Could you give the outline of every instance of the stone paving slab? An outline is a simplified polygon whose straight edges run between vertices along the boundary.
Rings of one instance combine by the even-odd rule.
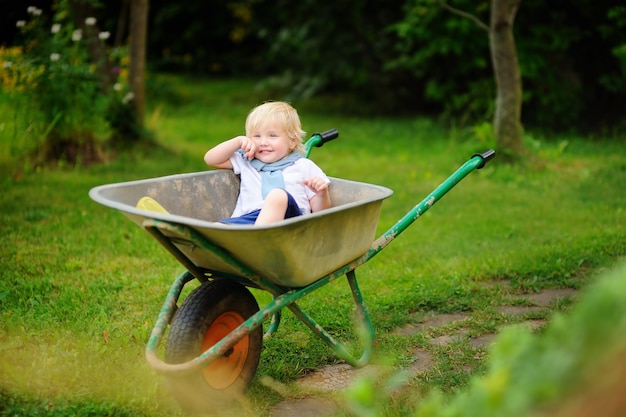
[[[421,350],[414,351],[414,359],[412,364],[410,365],[409,370],[411,377],[417,376],[419,374],[428,371],[432,366],[434,361],[431,353],[425,350]]]
[[[429,313],[422,317],[418,324],[409,323],[394,332],[394,334],[408,336],[419,333],[431,328],[444,326],[467,320],[471,317],[467,314],[455,313],[454,314],[448,313],[439,314],[433,313]]]
[[[537,306],[548,307],[554,302],[570,297],[575,297],[577,293],[577,289],[568,288],[563,289],[545,289],[538,293],[529,295],[526,297]]]
[[[272,409],[269,415],[271,417],[321,417],[333,415],[337,408],[333,402],[328,400],[315,398],[305,398],[301,399],[291,399],[282,402]]]
[[[359,369],[353,367],[347,364],[339,364],[335,365],[328,365],[306,375],[295,382],[302,387],[311,388],[321,391],[338,391],[343,390],[349,386],[356,378],[377,373],[391,367],[384,367],[380,365],[371,364]]]

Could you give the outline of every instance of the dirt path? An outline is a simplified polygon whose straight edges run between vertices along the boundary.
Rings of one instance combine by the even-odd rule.
[[[328,392],[336,392],[347,388],[355,379],[369,372],[378,372],[377,365],[370,365],[360,369],[356,369],[346,364],[337,364],[323,367],[299,379],[296,384],[311,391]],[[535,294],[511,297],[513,301],[521,301],[526,305],[508,305],[497,307],[498,312],[506,316],[519,316],[535,312],[549,310],[551,306],[563,299],[576,296],[577,290],[568,289],[547,289]],[[322,397],[318,398],[311,396],[306,398],[296,399],[288,399],[276,405],[270,412],[270,417],[320,417],[331,414],[336,410],[336,406],[332,401]],[[417,324],[409,323],[395,332],[395,334],[408,337],[423,332],[429,332],[436,328],[460,323],[470,318],[469,314],[433,314],[422,316]],[[472,337],[468,336],[468,331],[461,324],[454,333],[433,337],[429,340],[430,344],[442,346],[463,338],[475,349],[486,347],[492,343],[496,335],[495,333],[488,333]],[[414,352],[414,360],[407,368],[412,378],[427,371],[433,366],[434,362],[432,355],[426,349],[420,349]],[[545,325],[545,320],[527,320],[523,322],[535,329]],[[497,283],[493,285],[508,285]]]

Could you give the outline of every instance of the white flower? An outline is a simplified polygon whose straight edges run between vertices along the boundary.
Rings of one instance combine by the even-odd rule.
[[[16,22],[16,27],[24,27],[26,23],[24,20],[20,20]]]
[[[120,83],[115,83],[113,87],[114,90],[117,91],[121,91],[122,89],[122,84]]]
[[[98,36],[100,38],[98,39],[104,40],[108,39],[110,36],[110,32],[106,31],[104,32],[100,32]]]
[[[11,68],[12,66],[12,62],[10,61],[6,61],[4,62],[3,63],[3,68]]]
[[[72,34],[72,40],[75,41],[80,41],[82,38],[82,32],[79,28],[78,30],[74,30],[74,31]]]
[[[53,24],[51,28],[51,33],[53,33],[54,34],[59,32],[61,28],[61,25],[57,23],[58,24]]]
[[[92,26],[96,24],[96,18],[92,17],[88,17],[87,19],[86,17],[85,24],[88,26]]]
[[[60,54],[56,53],[52,53],[50,56],[50,60],[53,61],[58,61],[60,58]]]
[[[134,94],[133,92],[129,92],[124,96],[123,100],[122,100],[124,104],[129,104],[127,103],[134,99]]]
[[[36,8],[38,7],[33,6],[29,6],[27,9],[27,12],[30,14],[37,15],[41,15],[42,11],[43,10]]]

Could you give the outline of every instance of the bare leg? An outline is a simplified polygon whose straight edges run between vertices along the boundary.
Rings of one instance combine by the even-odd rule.
[[[276,188],[269,192],[257,219],[254,225],[260,225],[273,223],[284,219],[288,203],[287,193],[282,189]]]

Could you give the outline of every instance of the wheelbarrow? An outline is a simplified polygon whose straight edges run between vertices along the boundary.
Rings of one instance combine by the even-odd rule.
[[[222,224],[217,220],[229,217],[235,206],[239,188],[239,178],[230,170],[214,170],[97,186],[88,193],[94,201],[120,211],[148,232],[187,269],[171,285],[146,346],[145,355],[148,363],[154,370],[165,375],[174,396],[182,407],[190,411],[208,411],[225,406],[245,392],[253,379],[260,359],[263,340],[273,336],[278,331],[282,309],[287,308],[331,348],[338,357],[354,367],[363,367],[370,360],[374,346],[374,331],[354,270],[375,256],[473,170],[480,169],[496,155],[494,150],[474,155],[379,238],[375,236],[383,200],[391,196],[392,190],[381,186],[331,177],[330,193],[333,206],[326,210],[264,226]],[[353,355],[347,347],[300,307],[297,301],[323,286],[344,276],[347,280],[356,308],[358,325],[364,330],[359,355]],[[339,136],[335,129],[312,136],[305,144],[306,154]],[[261,309],[249,288],[264,290],[272,294],[272,300]],[[194,279],[201,283],[178,305],[183,288]],[[163,360],[158,356],[157,350],[169,326]],[[146,198],[159,203],[155,208],[137,203]]]

